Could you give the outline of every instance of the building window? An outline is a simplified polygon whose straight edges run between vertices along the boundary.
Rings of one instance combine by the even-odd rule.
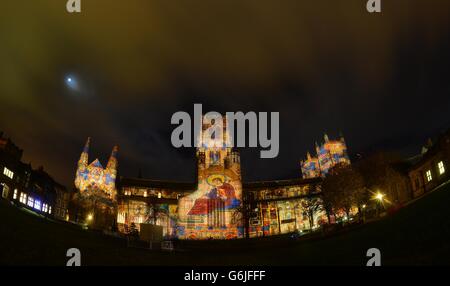
[[[17,199],[17,195],[18,193],[17,189],[15,189],[13,195],[13,199],[16,200]]]
[[[52,208],[53,207],[49,206],[49,210],[48,213],[51,214],[52,212]]]
[[[143,196],[146,197],[147,197],[147,191],[144,191],[144,192]]]
[[[48,211],[48,205],[44,203],[42,209],[43,212],[47,213]]]
[[[438,168],[440,176],[441,175],[445,173],[445,169],[443,161],[441,161],[438,163]]]
[[[26,204],[27,200],[27,195],[25,193],[21,192],[19,200],[21,203]]]
[[[14,173],[6,167],[4,167],[4,169],[3,174],[10,178],[11,179],[13,179]]]
[[[6,199],[7,198],[8,198],[9,191],[9,187],[6,184],[2,183],[0,184],[3,186],[2,197]]]
[[[37,200],[35,200],[34,204],[34,208],[38,210],[41,210],[41,202]]]
[[[432,179],[431,169],[430,171],[429,169],[426,173],[426,177],[428,182],[430,182]]]
[[[125,216],[126,216],[124,212],[119,212],[118,215],[117,219],[117,223],[121,223],[124,224],[125,222]]]
[[[161,192],[158,192],[157,196],[159,197],[157,198],[161,198],[162,195]]]
[[[28,197],[27,205],[30,207],[34,207],[34,199],[32,197]]]

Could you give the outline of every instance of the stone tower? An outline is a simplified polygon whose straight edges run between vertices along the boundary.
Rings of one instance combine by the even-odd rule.
[[[81,154],[78,163],[75,178],[75,185],[76,187],[82,195],[89,195],[93,193],[102,194],[115,202],[117,192],[116,187],[117,168],[118,166],[117,157],[118,147],[115,146],[108,161],[106,169],[105,169],[97,158],[89,164],[89,149],[91,140],[89,136]]]
[[[205,115],[202,119],[202,127],[199,136],[199,147],[197,148],[198,188],[193,194],[180,199],[179,204],[179,225],[178,234],[181,238],[194,239],[207,239],[211,238],[228,239],[242,237],[243,231],[239,217],[242,203],[242,190],[240,160],[239,152],[231,147],[229,135],[226,128],[226,118]]]

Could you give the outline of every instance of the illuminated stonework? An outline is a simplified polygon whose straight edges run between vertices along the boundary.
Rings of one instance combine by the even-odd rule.
[[[88,157],[90,142],[90,137],[88,139],[78,162],[78,165],[76,173],[75,184],[76,188],[80,191],[81,195],[83,195],[95,192],[100,192],[107,196],[110,200],[115,200],[117,192],[115,182],[116,182],[117,170],[118,165],[117,158],[118,146],[114,147],[108,162],[106,168],[103,167],[98,159],[96,159],[89,164],[88,161]]]
[[[223,138],[218,139],[214,137],[208,139],[205,132],[211,125],[205,116],[202,123],[201,146],[197,149],[198,175],[198,187],[196,191],[191,194],[184,197],[180,198],[178,206],[178,224],[177,233],[180,238],[195,239],[229,239],[243,237],[243,230],[241,214],[242,196],[242,188],[240,166],[240,160],[238,152],[229,147],[225,147],[229,136],[226,130],[226,118],[223,125],[224,127]]]
[[[338,140],[329,140],[328,136],[325,133],[324,139],[324,143],[320,146],[316,145],[316,149],[317,157],[312,157],[308,151],[307,155],[307,159],[301,162],[301,169],[303,178],[313,178],[317,177],[324,176],[328,173],[331,168],[339,164],[350,164],[349,158],[347,154],[347,147],[344,138],[342,137]]]
[[[317,147],[317,157],[312,157],[309,153],[306,161],[302,163],[303,178],[284,180],[249,182],[242,183],[239,153],[228,144],[229,135],[226,129],[226,117],[220,132],[211,132],[212,119],[204,116],[201,131],[197,138],[200,144],[196,151],[198,177],[194,182],[184,182],[164,181],[142,178],[141,174],[136,178],[120,177],[120,193],[117,200],[116,219],[118,230],[123,233],[139,232],[143,224],[154,224],[162,227],[162,234],[165,239],[230,239],[247,237],[259,237],[312,230],[327,222],[327,216],[320,206],[322,202],[320,197],[322,177],[333,165],[341,163],[349,163],[344,139],[332,141],[325,137],[325,142],[321,147]],[[81,174],[87,167],[87,150],[80,158]],[[84,185],[89,180],[81,179]],[[98,181],[94,180],[96,186]]]

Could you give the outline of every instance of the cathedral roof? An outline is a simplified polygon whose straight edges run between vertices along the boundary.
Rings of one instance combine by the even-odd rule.
[[[151,188],[161,188],[178,191],[193,191],[197,189],[197,182],[187,182],[171,181],[167,181],[148,179],[138,178],[120,177],[120,184],[123,188],[123,186],[146,187]]]
[[[102,168],[103,170],[103,167],[98,159],[96,159],[88,166],[91,167]]]
[[[292,179],[280,180],[267,181],[245,182],[242,183],[244,191],[248,189],[270,188],[281,187],[285,187],[303,185],[315,184],[319,184],[323,181],[322,180],[321,178],[296,178]]]

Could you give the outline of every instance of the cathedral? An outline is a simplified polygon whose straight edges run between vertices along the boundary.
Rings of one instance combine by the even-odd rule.
[[[193,239],[233,239],[247,237],[260,237],[302,231],[309,231],[326,222],[326,214],[313,204],[320,204],[321,180],[332,166],[342,163],[350,164],[344,139],[331,140],[325,135],[325,142],[320,146],[316,145],[317,157],[313,157],[308,153],[306,160],[301,162],[302,176],[288,180],[246,182],[242,180],[239,151],[227,144],[229,136],[224,123],[223,138],[208,138],[206,130],[210,127],[209,120],[202,119],[202,127],[199,146],[196,151],[197,177],[194,182],[163,181],[138,177],[117,177],[117,148],[115,146],[105,169],[97,158],[89,164],[88,157],[90,140],[89,138],[80,157],[76,173],[75,184],[81,197],[92,198],[101,197],[109,212],[113,213],[114,218],[113,222],[109,221],[119,232],[126,233],[140,230],[143,224],[161,225],[164,238]],[[93,216],[86,216],[87,221]]]
[[[349,165],[350,161],[347,152],[347,147],[343,136],[337,140],[330,140],[326,133],[324,136],[324,141],[322,145],[315,144],[316,156],[312,157],[308,151],[306,160],[301,161],[301,171],[304,178],[309,178],[324,177],[329,171],[333,167],[339,164]]]
[[[69,216],[77,222],[82,222],[90,225],[91,227],[101,229],[113,229],[115,222],[117,207],[117,190],[116,185],[118,161],[117,160],[118,147],[115,146],[107,163],[106,168],[103,167],[100,161],[96,159],[89,163],[89,156],[90,138],[88,138],[77,165],[75,180],[75,186],[78,191],[72,199],[72,210],[69,210]]]
[[[90,138],[88,138],[85,146],[78,162],[75,181],[75,185],[81,194],[88,194],[91,192],[101,192],[111,200],[115,200],[117,194],[116,189],[117,164],[117,157],[118,147],[115,146],[107,163],[106,167],[105,169],[97,158],[89,164],[89,156]]]

